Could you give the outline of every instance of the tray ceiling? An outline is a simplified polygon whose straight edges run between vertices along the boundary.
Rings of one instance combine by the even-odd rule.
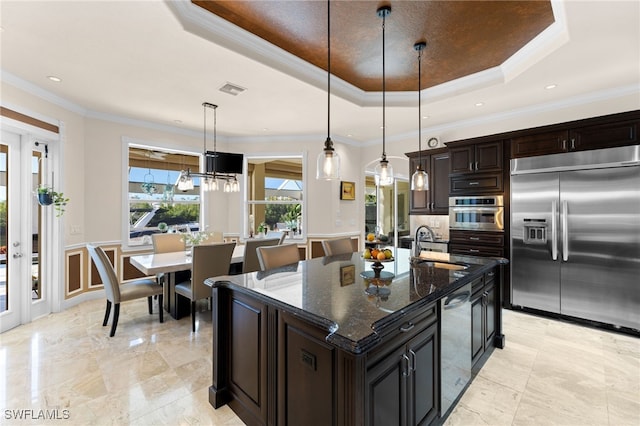
[[[550,1],[402,1],[391,3],[392,12],[386,19],[386,79],[388,91],[414,91],[417,86],[417,55],[412,46],[419,41],[427,41],[423,59],[422,89],[437,85],[498,66],[554,22]],[[204,1],[194,0],[193,3],[249,32],[322,69],[327,70],[327,3],[323,1]],[[382,20],[375,12],[382,3],[371,1],[331,1],[331,73],[363,91],[381,91],[382,67]]]

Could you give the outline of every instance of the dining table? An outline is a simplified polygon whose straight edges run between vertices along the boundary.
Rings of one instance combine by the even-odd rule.
[[[182,303],[177,304],[175,297],[176,273],[182,271],[187,271],[192,269],[192,260],[191,249],[175,252],[155,253],[136,255],[130,257],[130,263],[146,275],[150,276],[154,276],[158,274],[165,274],[165,279],[163,282],[163,308],[175,319],[179,319],[185,312],[188,313],[190,308],[190,304],[188,300],[184,299]],[[244,245],[236,245],[232,254],[230,269],[230,274],[241,269],[241,265],[244,259]]]

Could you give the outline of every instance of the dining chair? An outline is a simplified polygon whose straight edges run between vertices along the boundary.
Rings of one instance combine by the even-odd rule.
[[[258,259],[257,250],[258,247],[267,246],[274,246],[279,244],[279,238],[257,238],[253,239],[249,239],[245,241],[245,246],[243,262],[243,266],[242,273],[247,273],[261,270],[260,269],[260,264]]]
[[[297,244],[293,243],[294,244],[288,244],[272,246],[264,246],[256,248],[260,265],[261,271],[265,271],[271,269],[300,262],[300,257]]]
[[[339,254],[353,253],[354,251],[351,238],[345,237],[347,238],[343,238],[328,240],[323,240],[322,245],[326,256],[338,255]]]
[[[185,242],[181,233],[159,233],[157,234],[152,234],[152,238],[153,248],[154,253],[162,253],[183,251],[186,250],[186,246]]]
[[[152,234],[153,252],[156,253],[163,253],[185,251],[186,249],[186,243],[183,237],[183,233],[164,233]],[[176,272],[176,282],[188,280],[190,276],[190,271],[180,271]],[[165,273],[158,273],[156,277],[159,283],[163,284],[165,280]]]
[[[268,239],[273,238],[278,238],[279,240],[278,244],[283,244],[284,241],[287,235],[287,232],[283,231],[270,231],[264,236]]]
[[[163,323],[163,287],[157,284],[154,280],[146,278],[122,283],[118,279],[114,268],[106,254],[101,247],[87,244],[87,249],[103,283],[107,300],[103,326],[107,325],[112,305],[114,305],[114,311],[110,335],[111,338],[115,335],[119,317],[120,307],[120,303],[132,300],[146,297],[148,300],[149,315],[153,313],[152,302],[152,296],[158,296],[159,316],[160,323]]]
[[[175,288],[176,298],[175,303],[177,304],[177,297],[185,297],[191,300],[191,304],[192,331],[195,332],[196,301],[211,297],[211,288],[203,282],[208,278],[224,275],[228,275],[232,256],[235,246],[235,242],[230,243],[220,243],[200,245],[193,247],[192,261],[192,270],[191,279],[180,283],[176,284]]]

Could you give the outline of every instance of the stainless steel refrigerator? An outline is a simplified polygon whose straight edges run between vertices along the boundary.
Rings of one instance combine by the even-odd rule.
[[[511,296],[513,305],[541,310],[632,329],[640,330],[640,146],[626,147],[551,155],[511,160]]]

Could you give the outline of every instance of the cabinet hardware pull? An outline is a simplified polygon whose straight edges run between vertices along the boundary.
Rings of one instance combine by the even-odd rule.
[[[479,182],[475,181],[473,182],[469,182],[469,186],[474,186],[479,185]]]
[[[473,164],[471,161],[469,164],[469,170],[472,171],[473,171]]]
[[[478,237],[469,237],[469,240],[478,241],[481,239]]]
[[[411,371],[410,366],[410,362],[409,358],[406,354],[402,354],[402,357],[405,362],[405,366],[404,370],[402,374],[406,377],[410,375]]]
[[[474,253],[478,253],[479,251],[480,250],[473,249],[469,249],[469,252]]]
[[[494,272],[490,272],[487,274],[489,277],[492,277],[496,274]]]
[[[405,333],[413,329],[415,325],[412,323],[410,322],[405,326],[400,327],[399,331]]]
[[[475,169],[477,172],[478,168],[478,163],[476,160],[475,165]]]
[[[551,238],[552,248],[552,261],[556,261],[558,256],[557,235],[557,205],[555,199],[551,205],[551,230],[552,234]]]
[[[571,150],[575,150],[575,138],[572,138],[571,141]]]
[[[410,358],[410,362],[411,360],[410,367],[410,372],[415,372],[416,368],[416,353],[411,349],[409,350]]]
[[[562,150],[566,150],[567,149],[566,144],[567,146],[567,142],[566,139],[563,139],[562,142]]]

